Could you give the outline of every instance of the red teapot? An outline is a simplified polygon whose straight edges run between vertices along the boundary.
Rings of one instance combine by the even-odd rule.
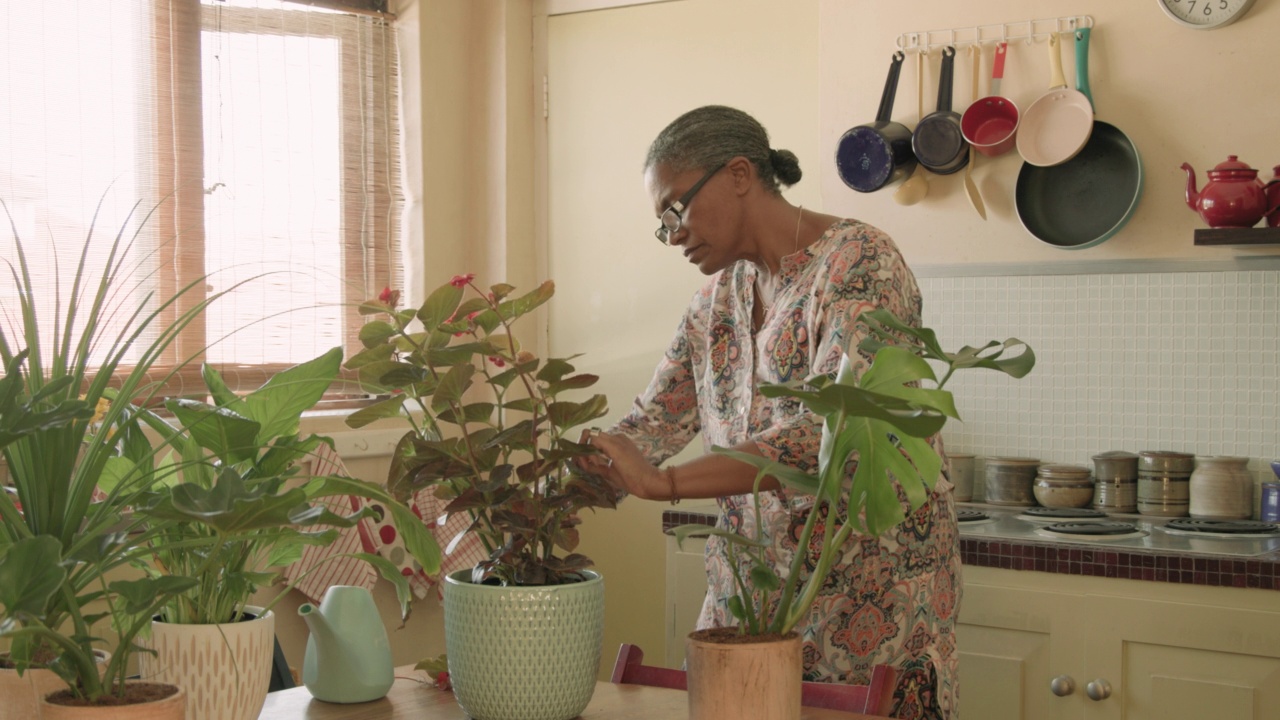
[[[1280,227],[1280,165],[1273,167],[1273,178],[1269,181],[1265,187],[1268,208],[1267,223],[1269,227]]]
[[[1235,155],[1230,155],[1228,159],[1207,172],[1209,180],[1202,190],[1197,191],[1195,171],[1189,164],[1183,163],[1181,167],[1187,173],[1186,204],[1197,212],[1210,227],[1252,227],[1267,214],[1269,208],[1267,194],[1262,183],[1258,178],[1258,171],[1239,161]]]

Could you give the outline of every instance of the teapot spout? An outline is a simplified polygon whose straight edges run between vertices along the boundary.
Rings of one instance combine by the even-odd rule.
[[[1186,182],[1185,201],[1188,206],[1193,210],[1198,210],[1199,192],[1197,189],[1197,181],[1195,171],[1189,164],[1184,162],[1181,167],[1186,173],[1187,178]]]

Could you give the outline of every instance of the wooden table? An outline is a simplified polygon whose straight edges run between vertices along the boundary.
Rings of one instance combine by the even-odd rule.
[[[426,678],[422,673],[403,667],[396,670],[397,679],[386,697],[375,702],[347,705],[326,703],[313,699],[304,686],[269,694],[259,720],[469,720],[450,693],[409,678]],[[600,681],[587,709],[581,716],[582,720],[688,720],[687,696],[684,691],[633,685],[621,685]],[[806,708],[801,713],[802,720],[873,720],[870,715]]]

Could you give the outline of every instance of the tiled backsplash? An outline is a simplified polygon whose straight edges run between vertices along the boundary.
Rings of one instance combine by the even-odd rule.
[[[920,277],[926,325],[935,329],[946,350],[991,339],[1020,338],[1036,349],[1037,369],[1019,381],[997,373],[977,370],[959,374],[948,386],[955,394],[963,422],[951,422],[944,434],[948,450],[983,456],[1022,456],[1092,467],[1091,455],[1110,450],[1172,450],[1203,455],[1246,456],[1258,482],[1275,479],[1266,462],[1280,457],[1280,270],[1231,271],[975,277]]]

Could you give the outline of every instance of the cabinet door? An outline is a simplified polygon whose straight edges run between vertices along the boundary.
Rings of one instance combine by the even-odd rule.
[[[990,720],[1058,720],[1081,717],[1085,707],[1077,676],[1082,650],[1079,634],[1070,628],[1076,615],[1079,596],[970,583],[966,583],[956,633],[960,658],[960,708],[962,717]],[[1062,698],[1050,690],[1053,679],[1060,676],[1075,686],[1073,691]]]
[[[685,657],[685,640],[687,635],[693,631],[707,591],[707,580],[704,557],[706,539],[687,538],[681,548],[672,536],[667,539],[666,593],[667,597],[666,619],[667,623],[667,637],[665,663],[667,667],[682,668]]]
[[[1280,613],[1207,605],[1093,596],[1087,599],[1088,628],[1086,656],[1090,675],[1081,682],[1103,679],[1111,686],[1111,697],[1091,702],[1091,717],[1119,720],[1274,720],[1280,707]]]

